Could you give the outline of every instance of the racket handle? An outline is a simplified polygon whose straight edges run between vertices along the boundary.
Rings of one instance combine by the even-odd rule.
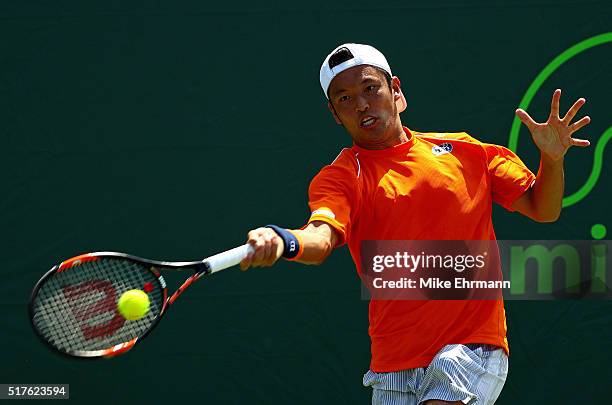
[[[248,254],[253,253],[254,249],[250,244],[246,244],[209,257],[203,260],[203,262],[207,263],[211,273],[213,273],[239,264]]]

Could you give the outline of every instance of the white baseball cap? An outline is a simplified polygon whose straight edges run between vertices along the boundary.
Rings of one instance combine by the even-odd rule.
[[[326,97],[329,99],[328,92],[331,81],[339,74],[344,71],[355,66],[364,65],[370,65],[381,69],[393,76],[389,65],[384,55],[375,48],[369,45],[350,43],[346,43],[335,48],[325,59],[320,70],[320,83]],[[343,57],[345,60],[338,64],[333,63],[330,67],[330,58],[344,47],[345,51]],[[401,98],[397,101],[398,107],[398,111],[401,112],[405,110],[407,104],[404,96],[400,91]]]

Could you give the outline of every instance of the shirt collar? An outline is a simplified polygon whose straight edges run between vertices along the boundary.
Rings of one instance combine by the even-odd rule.
[[[366,149],[353,144],[352,150],[360,155],[367,156],[379,157],[392,156],[406,153],[412,147],[415,142],[415,137],[413,133],[407,127],[403,127],[404,131],[408,137],[408,139],[406,142],[387,148],[379,150]]]

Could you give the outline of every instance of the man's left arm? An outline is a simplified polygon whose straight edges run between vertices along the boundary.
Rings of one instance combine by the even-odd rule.
[[[578,99],[561,119],[559,115],[559,102],[562,90],[558,89],[553,93],[550,115],[545,123],[538,123],[533,120],[526,111],[517,108],[516,113],[519,118],[528,128],[536,145],[540,151],[541,156],[540,165],[534,185],[530,188],[512,204],[512,208],[538,222],[551,222],[557,220],[561,211],[564,188],[564,157],[571,146],[586,147],[591,143],[587,140],[572,138],[573,134],[591,121],[587,115],[571,125],[570,123],[585,102],[584,98]]]

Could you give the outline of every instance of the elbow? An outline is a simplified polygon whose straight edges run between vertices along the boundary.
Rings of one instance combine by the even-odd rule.
[[[528,210],[528,216],[533,220],[537,222],[544,223],[550,223],[554,222],[558,220],[560,216],[562,208],[562,201],[560,200],[553,204],[538,204],[534,201],[532,201]]]
[[[562,210],[556,210],[556,211],[544,213],[540,213],[533,216],[531,218],[537,222],[544,223],[550,223],[555,222],[559,219],[561,211]]]
[[[536,222],[543,223],[551,223],[555,222],[558,218],[558,216],[556,217],[543,217],[533,218]]]
[[[309,265],[313,265],[317,266],[323,264],[324,260],[325,262],[326,257],[322,258],[321,258],[315,261],[306,262],[305,264]]]

